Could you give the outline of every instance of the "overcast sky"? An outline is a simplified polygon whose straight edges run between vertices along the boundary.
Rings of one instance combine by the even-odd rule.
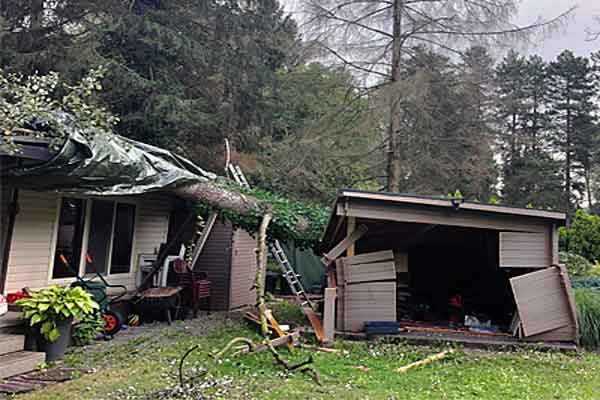
[[[595,28],[600,31],[600,22],[594,21],[594,16],[600,17],[600,0],[523,0],[520,9],[519,22],[525,24],[534,20],[538,17],[550,18],[563,12],[571,6],[576,5],[577,7],[563,31],[555,33],[552,37],[543,41],[533,48],[527,49],[531,52],[537,53],[547,59],[555,58],[560,52],[566,49],[570,49],[578,55],[589,55],[591,52],[600,50],[600,38],[591,42],[586,40],[587,36],[586,32],[586,28]]]
[[[600,30],[600,21],[595,21],[594,16],[600,18],[600,0],[521,0],[519,15],[516,22],[523,25],[534,22],[538,17],[545,18],[552,18],[564,12],[573,6],[577,6],[565,27],[560,31],[553,34],[553,36],[525,49],[523,48],[517,49],[523,52],[536,53],[549,60],[554,58],[565,49],[570,49],[578,55],[587,56],[592,52],[600,51],[600,37],[592,42],[586,41],[587,35],[585,30],[590,28]],[[302,0],[280,0],[286,7],[287,11],[293,11]]]

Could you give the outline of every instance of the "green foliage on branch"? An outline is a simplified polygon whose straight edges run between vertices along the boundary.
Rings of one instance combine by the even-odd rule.
[[[110,134],[118,119],[96,100],[96,92],[103,90],[100,82],[105,72],[104,68],[90,70],[89,74],[73,85],[66,83],[59,74],[52,72],[46,75],[33,75],[25,77],[19,74],[7,73],[0,69],[0,149],[10,152],[19,151],[13,142],[14,136],[26,136],[51,139],[52,148],[59,149],[74,124],[86,137],[98,134]]]
[[[318,243],[328,221],[329,209],[320,205],[307,202],[296,202],[259,188],[248,189],[227,181],[219,181],[217,184],[228,190],[235,191],[256,198],[260,206],[246,215],[242,215],[230,210],[223,209],[215,210],[203,203],[196,203],[196,210],[199,214],[206,215],[213,211],[217,211],[222,218],[229,221],[236,227],[240,227],[252,234],[256,232],[260,224],[262,216],[269,210],[273,215],[267,234],[271,238],[286,242],[293,241],[299,248],[314,248]]]

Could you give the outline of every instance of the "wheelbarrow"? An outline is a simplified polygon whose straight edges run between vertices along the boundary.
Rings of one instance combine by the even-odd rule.
[[[108,283],[103,275],[98,272],[90,255],[86,254],[86,262],[92,266],[94,270],[94,277],[90,279],[85,279],[78,274],[70,265],[66,257],[62,254],[58,257],[68,270],[75,274],[76,282],[71,283],[71,287],[81,287],[92,295],[93,299],[99,304],[101,316],[105,323],[103,330],[105,338],[110,338],[120,330],[122,325],[126,319],[126,315],[114,307],[114,306],[121,298],[127,294],[127,288],[123,285],[116,285]],[[107,288],[115,288],[122,289],[122,293],[110,298],[107,293]],[[97,277],[99,281],[93,280]]]

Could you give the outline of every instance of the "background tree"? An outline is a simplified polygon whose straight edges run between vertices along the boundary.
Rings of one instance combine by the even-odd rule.
[[[329,204],[341,187],[366,188],[376,190],[381,187],[375,179],[384,172],[380,160],[381,142],[377,135],[377,112],[368,99],[362,97],[355,87],[353,76],[346,71],[316,63],[306,65],[302,64],[290,69],[279,69],[273,92],[267,95],[272,130],[271,137],[261,142],[261,151],[254,163],[258,173],[257,179],[263,186],[292,197],[300,197]],[[253,163],[249,162],[246,169],[252,170]]]
[[[562,195],[562,180],[559,174],[559,162],[552,157],[550,121],[547,112],[549,90],[547,72],[547,64],[539,56],[524,57],[511,50],[496,68],[497,106],[498,135],[503,163],[502,178],[502,197],[507,204],[518,206],[557,207]]]
[[[467,43],[476,41],[482,44],[503,41],[517,37],[524,38],[545,28],[553,28],[563,20],[564,14],[554,19],[522,27],[516,26],[511,22],[517,11],[517,1],[492,0],[483,3],[464,0],[400,0],[382,1],[305,0],[310,27],[309,36],[321,45],[333,59],[364,75],[367,85],[387,83],[389,93],[389,118],[387,126],[388,191],[398,191],[400,187],[402,168],[400,137],[408,134],[404,129],[403,93],[400,89],[406,63],[413,55],[412,49],[420,45],[456,53]]]
[[[582,198],[582,194],[586,191],[591,194],[591,181],[585,177],[591,177],[592,160],[595,143],[595,114],[597,107],[596,101],[598,82],[593,79],[593,69],[588,59],[584,57],[577,57],[571,51],[565,50],[553,61],[549,65],[549,113],[552,119],[553,127],[553,145],[555,149],[563,158],[561,168],[564,179],[563,186],[563,195],[561,206],[570,213]]]

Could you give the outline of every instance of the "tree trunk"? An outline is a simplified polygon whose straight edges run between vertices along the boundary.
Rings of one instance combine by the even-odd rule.
[[[218,210],[228,210],[243,216],[258,216],[263,214],[265,209],[272,209],[275,218],[278,214],[278,208],[264,201],[251,196],[225,189],[215,182],[211,181],[206,181],[184,186],[173,188],[173,193],[181,198],[205,203],[211,207]],[[310,231],[315,222],[302,215],[297,215],[295,225],[290,229],[282,220],[278,228],[285,230],[293,230],[297,233],[302,234]]]
[[[396,85],[401,79],[402,28],[402,13],[404,4],[404,0],[394,0],[393,42],[392,53],[391,86],[392,88],[390,114],[390,121],[388,129],[388,142],[387,189],[391,192],[396,192],[400,191],[401,165],[399,142],[399,136],[401,132],[402,116],[402,112],[400,99],[401,95]]]

